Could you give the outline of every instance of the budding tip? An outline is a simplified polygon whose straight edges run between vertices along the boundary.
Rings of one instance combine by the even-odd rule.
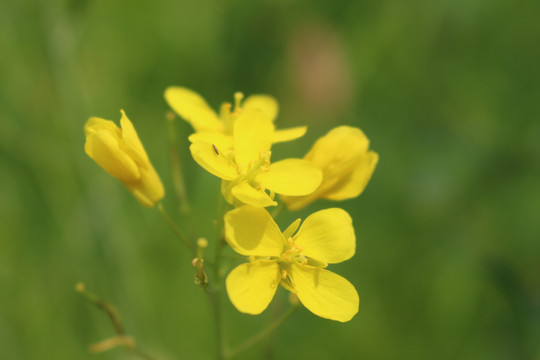
[[[208,240],[206,238],[200,237],[202,238],[197,239],[197,246],[201,248],[205,248],[208,247]]]
[[[85,286],[82,282],[78,282],[75,286],[75,289],[76,291],[81,293],[85,291]]]
[[[171,111],[167,111],[166,114],[166,120],[170,122],[173,122],[175,119],[175,114]]]
[[[244,94],[241,92],[235,92],[234,96],[235,102],[235,108],[239,108],[241,107],[241,103],[244,97]]]

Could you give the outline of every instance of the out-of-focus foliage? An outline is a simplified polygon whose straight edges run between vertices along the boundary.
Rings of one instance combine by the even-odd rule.
[[[164,92],[168,85],[183,85],[204,94],[213,108],[235,91],[273,94],[280,102],[279,127],[308,125],[308,135],[293,143],[275,145],[272,157],[303,156],[314,140],[339,124],[358,126],[365,132],[381,159],[370,182],[361,197],[338,204],[321,201],[297,213],[282,215],[280,225],[322,208],[337,204],[351,213],[357,234],[357,256],[332,268],[354,283],[360,295],[360,311],[350,323],[340,324],[315,317],[306,310],[299,311],[272,337],[273,348],[264,343],[245,354],[244,359],[256,358],[262,351],[277,359],[536,359],[540,358],[540,92],[539,1],[427,1],[152,1],[2,0],[0,10],[0,359],[127,359],[121,349],[92,356],[86,347],[114,333],[106,318],[73,291],[78,280],[119,307],[131,336],[158,359],[204,359],[212,356],[213,336],[209,307],[193,280],[192,261],[155,211],[141,207],[129,193],[84,154],[83,124],[91,115],[116,120],[120,108],[127,110],[167,190],[165,206],[177,209],[168,162]],[[214,237],[212,226],[220,182],[196,166],[187,152],[187,140],[180,145],[193,213],[184,223],[194,225],[194,236]],[[237,313],[228,301],[225,306],[228,339],[233,345],[269,322],[286,302],[286,292],[281,289],[267,311],[258,318]],[[192,132],[188,125],[178,121],[177,128],[181,139]]]

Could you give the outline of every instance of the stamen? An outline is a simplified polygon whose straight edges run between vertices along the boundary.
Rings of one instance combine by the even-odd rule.
[[[244,97],[244,94],[241,92],[237,92],[234,94],[235,104],[235,112],[239,109],[241,108],[241,103]]]

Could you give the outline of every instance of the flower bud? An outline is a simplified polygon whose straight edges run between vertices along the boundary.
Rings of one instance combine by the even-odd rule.
[[[112,121],[94,117],[89,119],[85,125],[85,133],[86,137],[85,152],[108,173],[122,182],[141,204],[147,207],[152,207],[164,197],[164,189],[159,177],[154,169],[138,136],[132,124],[122,109],[122,115],[121,122],[121,129]]]

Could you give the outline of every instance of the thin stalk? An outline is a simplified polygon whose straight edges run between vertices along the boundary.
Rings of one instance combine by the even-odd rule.
[[[282,316],[271,323],[264,329],[241,344],[234,348],[226,354],[226,359],[232,358],[268,337],[270,335],[282,325],[294,312],[297,308],[297,306],[291,306],[288,311],[283,314]]]
[[[226,243],[223,237],[224,236],[223,223],[223,217],[227,208],[222,197],[220,196],[218,201],[217,212],[217,218],[215,222],[216,228],[216,235],[215,250],[212,269],[213,275],[213,282],[205,290],[209,298],[211,304],[215,326],[216,352],[216,359],[221,360],[225,360],[227,351],[225,345],[222,306],[223,286],[222,288],[221,269],[222,252]]]
[[[163,217],[171,228],[175,234],[179,239],[191,252],[193,256],[196,256],[196,250],[193,244],[187,240],[187,239],[176,225],[166,211],[163,206],[162,203],[158,203],[157,208]]]
[[[185,185],[183,177],[183,172],[181,166],[180,158],[178,154],[178,149],[175,125],[175,121],[176,117],[173,113],[169,112],[166,117],[167,121],[167,126],[169,145],[170,161],[174,188],[180,204],[180,212],[185,214],[190,212],[190,205],[186,194]]]
[[[221,297],[222,292],[220,287],[210,286],[204,289],[209,298],[211,304],[215,327],[216,351],[216,360],[224,360],[226,352],[224,343],[223,320],[221,304]]]
[[[136,355],[143,360],[153,360],[155,359],[139,348],[137,346],[133,338],[128,336],[118,311],[117,308],[109,303],[86,290],[84,284],[78,283],[76,286],[76,291],[83,295],[87,301],[105,313],[109,317],[117,335],[115,338],[110,338],[92,346],[90,351],[97,352],[101,352],[120,345],[124,347],[124,349]]]

